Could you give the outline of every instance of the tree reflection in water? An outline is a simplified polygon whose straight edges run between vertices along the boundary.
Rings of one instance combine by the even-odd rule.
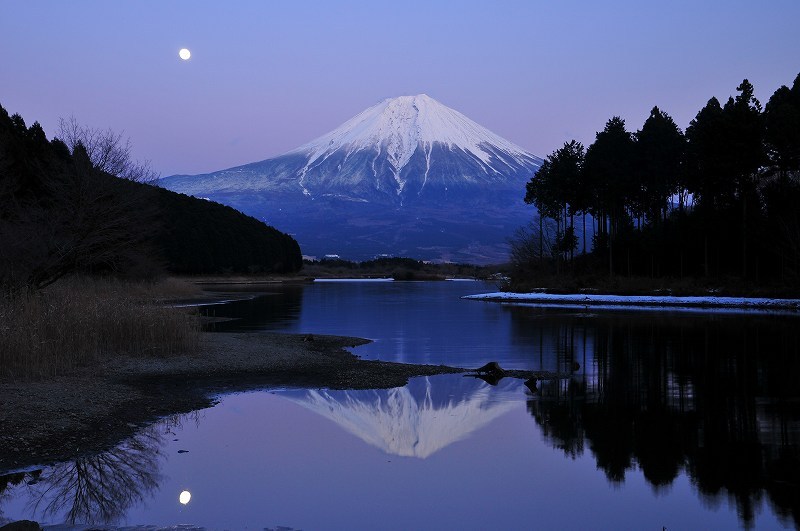
[[[703,502],[715,508],[727,498],[736,506],[742,525],[749,526],[765,500],[781,518],[800,526],[800,391],[795,384],[800,367],[800,326],[772,316],[692,316],[639,314],[596,314],[561,322],[560,326],[546,327],[544,342],[555,346],[560,365],[572,359],[588,360],[570,379],[539,383],[538,393],[528,398],[528,409],[551,445],[573,458],[582,454],[587,446],[610,482],[623,482],[627,471],[638,467],[654,490],[668,489],[682,471],[688,475]],[[527,318],[521,313],[516,326],[523,327]]]
[[[162,451],[165,435],[171,433],[173,428],[178,427],[188,418],[199,421],[198,412],[187,415],[173,416],[141,430],[134,436],[108,451],[60,463],[41,471],[16,474],[0,478],[0,483],[4,483],[0,493],[6,489],[24,487],[28,490],[30,514],[71,524],[109,524],[119,521],[131,507],[153,495],[162,479],[159,470],[159,463],[163,456]]]
[[[161,456],[162,435],[155,427],[145,429],[141,433],[111,450],[93,456],[83,457],[56,465],[48,471],[47,476],[35,485],[37,492],[32,502],[34,514],[39,512],[46,517],[61,517],[71,524],[78,523],[110,523],[119,520],[132,505],[143,500],[157,488],[159,480],[158,463]]]

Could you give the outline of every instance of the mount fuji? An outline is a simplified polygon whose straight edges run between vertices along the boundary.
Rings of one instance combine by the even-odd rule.
[[[380,255],[406,256],[419,259],[479,263],[507,261],[507,240],[517,227],[533,218],[535,211],[524,203],[525,184],[538,169],[542,160],[428,96],[423,94],[387,99],[363,111],[334,130],[281,156],[203,175],[176,175],[162,179],[159,185],[175,191],[209,199],[229,205],[292,234],[298,240],[305,255],[336,254],[349,259],[364,260]]]
[[[505,379],[494,387],[480,380],[458,376],[412,378],[405,387],[376,390],[286,390],[276,392],[281,396],[333,421],[344,429],[387,454],[424,459],[482,429],[519,406],[525,395],[521,380]]]

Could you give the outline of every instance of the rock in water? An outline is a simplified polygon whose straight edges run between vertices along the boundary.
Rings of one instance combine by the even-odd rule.
[[[0,526],[0,531],[40,531],[42,528],[37,522],[28,520],[21,520]]]
[[[505,374],[505,372],[496,361],[492,361],[475,370],[480,374],[501,375]]]

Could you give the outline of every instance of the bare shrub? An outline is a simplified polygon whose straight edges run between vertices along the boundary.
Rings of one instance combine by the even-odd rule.
[[[548,267],[556,252],[556,238],[553,224],[550,219],[538,225],[532,222],[525,226],[519,227],[509,241],[511,251],[510,256],[512,267],[518,271],[542,270]]]

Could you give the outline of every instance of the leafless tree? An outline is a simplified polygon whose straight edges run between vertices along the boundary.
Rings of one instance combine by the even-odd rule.
[[[72,152],[79,144],[84,147],[95,169],[102,171],[121,178],[144,183],[151,183],[160,177],[151,167],[149,161],[137,161],[132,158],[132,146],[129,138],[124,138],[122,134],[109,129],[104,130],[92,128],[79,124],[74,116],[59,119],[59,127],[56,137],[63,141]]]
[[[56,174],[47,174],[48,178],[42,180],[46,189],[41,197],[16,200],[14,194],[7,194],[9,210],[0,219],[0,284],[9,289],[22,288],[30,290],[42,289],[68,274],[83,270],[130,271],[139,264],[148,267],[146,240],[149,235],[155,206],[145,199],[143,185],[120,181],[97,170],[80,147],[74,151],[72,163],[62,166]]]
[[[524,270],[541,268],[545,262],[553,258],[555,251],[556,238],[553,223],[549,222],[538,224],[532,222],[526,226],[519,227],[509,241],[512,266],[518,270]]]
[[[120,520],[131,506],[144,500],[156,490],[161,479],[159,467],[162,456],[163,437],[156,426],[151,426],[115,448],[95,455],[83,457],[54,465],[32,489],[31,510],[35,513],[41,510],[44,517],[65,518],[70,524],[81,523],[93,523],[108,524]]]

